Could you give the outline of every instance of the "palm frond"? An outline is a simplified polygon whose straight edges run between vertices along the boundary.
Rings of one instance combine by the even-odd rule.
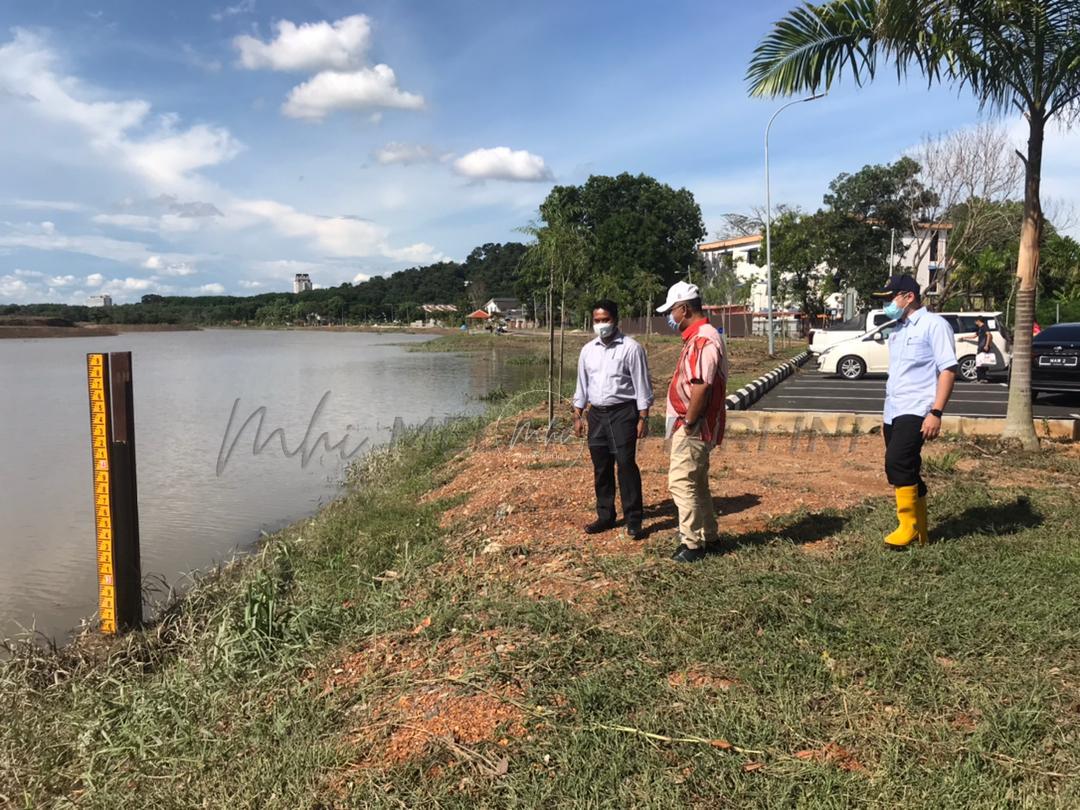
[[[876,66],[877,26],[877,0],[835,0],[827,4],[818,6],[807,3],[776,23],[774,28],[755,50],[746,78],[750,85],[750,94],[756,96],[787,95],[802,91],[828,90],[844,68],[849,67],[856,84],[873,78]]]

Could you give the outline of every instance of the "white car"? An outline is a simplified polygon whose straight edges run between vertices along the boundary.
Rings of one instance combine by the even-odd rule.
[[[836,374],[846,379],[857,380],[868,374],[887,374],[889,363],[888,337],[896,327],[895,322],[890,322],[863,334],[838,343],[825,349],[819,357],[819,369],[825,374]],[[997,362],[991,370],[999,370],[1007,368],[1011,360],[1011,345],[997,323],[1000,313],[940,313],[954,329],[960,379],[973,382],[977,377],[975,363],[976,345],[974,319],[981,314],[985,318],[992,334]]]

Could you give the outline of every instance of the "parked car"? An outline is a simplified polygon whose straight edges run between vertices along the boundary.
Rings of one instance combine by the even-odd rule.
[[[1047,327],[1033,337],[1032,350],[1031,389],[1033,401],[1041,392],[1080,392],[1080,323],[1062,323]]]
[[[868,374],[887,374],[889,364],[888,337],[896,327],[895,322],[889,322],[864,334],[849,338],[825,349],[819,357],[819,368],[823,373],[836,374],[846,379],[857,380]],[[1011,344],[998,323],[999,313],[962,312],[958,313],[940,313],[954,330],[956,352],[959,365],[959,378],[966,381],[973,381],[977,378],[975,362],[976,346],[974,319],[981,314],[986,319],[994,341],[995,354],[998,358],[998,365],[994,368],[1007,368],[1011,361]]]
[[[827,329],[811,329],[808,334],[808,348],[812,355],[819,355],[827,348],[840,342],[867,334],[875,328],[890,323],[892,319],[887,316],[882,309],[875,309],[867,312],[858,314],[854,318]]]

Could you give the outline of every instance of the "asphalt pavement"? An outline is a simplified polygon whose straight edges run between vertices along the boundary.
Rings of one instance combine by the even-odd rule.
[[[867,376],[854,382],[835,376],[822,374],[816,367],[816,360],[811,359],[798,372],[779,384],[750,408],[754,410],[779,411],[814,411],[856,413],[881,413],[884,404],[886,376]],[[984,384],[958,381],[945,413],[958,416],[1002,417],[1006,415],[1008,391],[1006,382],[996,381]],[[1080,419],[1080,395],[1042,393],[1034,406],[1035,417]]]

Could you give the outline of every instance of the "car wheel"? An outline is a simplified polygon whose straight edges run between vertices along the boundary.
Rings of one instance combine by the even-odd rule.
[[[977,378],[976,358],[972,354],[959,359],[959,375],[964,381],[971,382],[975,381]]]
[[[865,361],[856,356],[846,356],[838,362],[837,367],[839,374],[844,378],[850,380],[857,380],[863,377],[866,372],[866,366]]]

